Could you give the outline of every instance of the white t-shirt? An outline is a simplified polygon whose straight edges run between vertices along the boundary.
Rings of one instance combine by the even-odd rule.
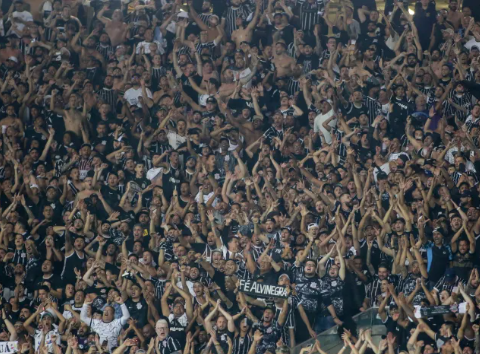
[[[192,296],[196,296],[194,291],[193,288],[193,282],[192,282],[188,280],[187,279],[186,283],[188,290]],[[176,283],[177,287],[183,290],[183,284],[180,282]]]
[[[47,348],[49,353],[53,353],[53,343],[52,336],[56,336],[56,341],[57,345],[60,345],[61,343],[60,333],[58,331],[58,326],[54,324],[52,324],[52,329],[46,335],[45,340],[45,344]],[[38,351],[43,338],[43,330],[37,330],[39,329],[35,330],[34,338],[35,344],[35,351]]]
[[[477,42],[475,38],[476,37],[472,37],[472,39],[471,39],[465,43],[464,47],[468,49],[469,50],[474,46],[476,46],[480,48],[480,42]]]
[[[143,97],[142,93],[142,89],[140,86],[137,90],[132,87],[126,91],[124,95],[124,99],[128,101],[130,105],[136,105],[141,108],[142,106],[138,99],[139,97]],[[153,97],[151,91],[147,88],[146,87],[146,91],[148,98],[152,98]]]
[[[164,54],[164,52],[163,47],[161,43],[157,41],[150,42],[142,41],[137,46],[136,50],[136,54],[140,54],[140,49],[143,48],[144,48],[144,53],[147,54],[151,54],[150,45],[150,44],[155,43],[157,46],[157,52],[153,54]]]
[[[207,195],[204,194],[203,197],[204,203],[206,203],[208,202],[210,198],[214,197],[215,193],[213,191]],[[195,200],[198,204],[200,201],[200,193],[197,193],[196,197],[195,195]],[[215,207],[217,205],[217,201],[214,201],[212,205],[213,206]]]
[[[379,172],[382,171],[386,173],[388,175],[390,172],[390,167],[388,162],[379,167],[379,169],[375,168],[373,172],[375,182],[377,182],[377,176]],[[380,168],[380,171],[379,170]]]
[[[169,131],[167,134],[168,142],[169,140],[169,145],[171,145],[173,149],[177,149],[180,145],[186,142],[186,137],[180,135],[173,131]]]
[[[252,73],[249,67],[245,68],[240,71],[234,71],[235,75],[234,81],[236,81],[236,74],[239,74],[239,78],[240,80],[243,79]],[[250,88],[252,83],[251,79],[250,81],[249,81],[243,85],[243,87],[248,88]]]
[[[185,313],[181,316],[179,318],[175,318],[174,314],[171,313],[168,318],[169,322],[171,323],[174,319],[178,321],[182,326],[186,327],[188,325],[188,321],[186,313]]]
[[[33,17],[31,13],[27,11],[17,12],[19,11],[14,11],[12,15],[13,19],[18,18],[24,21],[25,22],[33,22]],[[16,22],[17,26],[17,27],[21,32],[25,26],[25,24]]]
[[[323,134],[325,138],[325,142],[330,145],[332,141],[331,135],[329,131],[324,128],[322,124],[335,114],[333,109],[330,110],[330,111],[325,114],[320,114],[315,118],[314,123],[314,132],[319,132],[320,130]],[[336,125],[336,119],[333,119],[328,125],[332,127],[333,129]]]

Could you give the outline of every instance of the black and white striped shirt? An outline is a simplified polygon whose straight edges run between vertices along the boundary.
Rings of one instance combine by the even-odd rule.
[[[12,263],[17,264],[21,264],[25,266],[27,263],[27,256],[26,251],[23,247],[21,250],[16,250],[14,251],[14,255],[12,259]]]
[[[286,118],[288,114],[289,115],[293,115],[295,111],[293,108],[294,107],[290,107],[285,110],[281,110],[282,115],[283,113],[284,118]]]
[[[470,114],[467,119],[465,123],[467,127],[469,132],[471,132],[472,127],[478,127],[480,123],[480,117],[475,118],[472,114]]]
[[[230,37],[233,32],[237,29],[236,20],[237,18],[241,16],[245,18],[245,19],[249,17],[250,12],[248,8],[244,5],[241,6],[237,8],[231,7],[233,6],[228,7],[223,17],[225,18],[225,30],[226,34]]]
[[[248,354],[248,353],[253,341],[251,337],[248,335],[244,336],[246,337],[241,337],[239,336],[233,339],[233,354]]]
[[[301,27],[303,31],[312,33],[316,24],[320,23],[322,17],[320,13],[323,12],[324,4],[323,0],[313,0],[316,2],[312,3],[307,1],[299,2],[301,4],[299,9],[300,15]]]
[[[467,109],[467,113],[459,110],[452,105],[447,101],[445,108],[445,116],[453,116],[456,114],[460,121],[465,121],[465,120],[469,114],[473,107],[473,103],[472,96],[469,92],[465,93],[459,97],[456,95],[455,91],[452,90],[449,95],[449,97],[455,104]]]
[[[189,58],[189,62],[191,62],[190,49],[191,48],[185,45],[181,47],[180,47],[177,52],[177,56],[182,55],[187,55]]]
[[[98,91],[97,90],[97,94],[101,97],[104,102],[110,105],[111,109],[115,109],[117,102],[118,96],[116,90],[111,89],[104,87]]]
[[[170,336],[167,337],[167,338],[160,342],[159,343],[159,350],[161,354],[179,354],[184,350],[181,346],[179,341]]]
[[[375,99],[368,96],[364,96],[364,100],[363,104],[368,108],[369,122],[371,126],[373,122],[378,114],[381,113],[381,104]]]
[[[454,281],[452,282],[446,282],[445,276],[444,276],[438,280],[434,287],[436,289],[440,292],[439,293],[445,290],[451,293],[454,287],[457,287],[459,283],[461,283],[465,286],[467,283],[466,281],[457,276],[456,276]]]
[[[300,91],[300,82],[292,77],[290,77],[288,82],[287,83],[287,91],[289,95],[293,95],[297,92]]]
[[[208,22],[210,18],[213,15],[210,13],[200,13],[202,14],[198,14],[198,16],[202,21],[204,24],[208,24]]]
[[[290,42],[292,43],[289,43],[287,48],[287,52],[291,57],[296,58],[296,51],[297,51],[295,46],[294,43],[295,42]]]
[[[377,274],[371,283],[370,283],[365,287],[367,287],[366,292],[366,298],[370,299],[370,302],[372,306],[376,303],[377,297],[377,296],[381,294],[381,286],[382,280],[378,278]],[[402,288],[401,283],[401,276],[397,275],[389,275],[387,278],[388,282],[393,284],[395,288],[401,289]]]
[[[156,299],[161,299],[165,291],[166,280],[151,278],[151,281],[153,281],[155,285],[154,291]]]
[[[277,137],[281,140],[283,140],[284,132],[284,130],[283,129],[279,131],[273,126],[272,126],[264,133],[264,137],[265,137],[269,140],[273,139],[273,138]]]
[[[429,100],[432,97],[434,97],[435,91],[436,90],[435,87],[418,87],[419,91],[426,95]]]
[[[106,45],[106,46],[99,43],[96,48],[97,51],[107,60],[109,59],[110,55],[110,54],[114,54],[114,50],[112,46],[110,45]]]
[[[157,86],[159,82],[161,77],[166,75],[167,74],[167,70],[162,66],[160,67],[152,67],[152,72],[151,76],[152,80],[153,81],[157,83]]]
[[[213,55],[214,47],[215,49],[216,45],[215,41],[210,41],[212,42],[202,43],[198,42],[195,46],[197,53],[201,54],[204,48],[207,48],[209,52],[208,54],[211,55]]]

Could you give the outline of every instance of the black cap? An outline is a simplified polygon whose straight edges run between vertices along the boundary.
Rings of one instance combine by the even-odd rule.
[[[468,190],[466,190],[459,196],[462,198],[471,197],[472,193]]]
[[[191,128],[189,129],[188,130],[188,134],[200,134],[201,132],[201,130],[197,128]]]
[[[217,103],[217,101],[215,97],[210,97],[205,101],[208,103],[218,104]]]

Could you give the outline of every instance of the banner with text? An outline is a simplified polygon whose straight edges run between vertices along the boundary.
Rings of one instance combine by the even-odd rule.
[[[240,280],[240,284],[239,289],[242,292],[253,295],[259,297],[264,297],[268,298],[270,297],[283,298],[287,298],[288,296],[286,288],[281,286],[265,284],[260,282],[256,282],[251,280]]]
[[[14,353],[18,352],[18,341],[10,341],[8,342],[0,342],[0,354],[7,354]]]

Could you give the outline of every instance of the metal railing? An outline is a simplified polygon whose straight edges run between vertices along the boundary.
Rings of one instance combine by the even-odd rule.
[[[357,326],[357,332],[362,328],[368,328],[372,330],[372,338],[375,342],[379,342],[383,334],[384,336],[387,330],[378,316],[378,308],[369,308],[367,311],[360,313],[353,317],[353,319]],[[326,331],[319,334],[317,338],[320,342],[322,350],[329,354],[336,354],[344,345],[342,340],[337,332],[338,330],[338,326],[334,326]],[[298,345],[292,350],[292,354],[299,354],[302,348],[309,347],[314,343],[313,338]]]

